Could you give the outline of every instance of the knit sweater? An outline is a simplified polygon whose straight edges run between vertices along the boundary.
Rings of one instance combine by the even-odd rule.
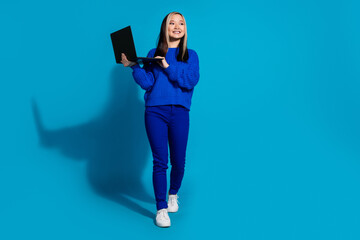
[[[172,104],[177,105],[181,105],[190,110],[192,94],[195,86],[199,80],[199,62],[197,53],[194,50],[188,49],[189,57],[188,61],[186,62],[177,61],[176,58],[180,48],[169,48],[165,58],[169,66],[165,69],[155,62],[149,62],[144,64],[143,69],[137,64],[131,67],[134,71],[132,73],[135,81],[142,89],[146,90],[144,97],[145,101],[145,106],[167,105]],[[154,57],[156,49],[154,48],[149,51],[147,57]]]

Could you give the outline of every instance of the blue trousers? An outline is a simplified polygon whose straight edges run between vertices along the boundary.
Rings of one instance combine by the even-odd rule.
[[[157,210],[168,207],[167,204],[167,177],[166,173],[168,168],[168,145],[170,150],[170,160],[171,166],[169,194],[176,194],[180,188],[184,174],[186,151],[189,129],[189,110],[179,105],[162,105],[160,106],[147,106],[145,112],[145,124],[146,130],[153,156],[153,183]]]

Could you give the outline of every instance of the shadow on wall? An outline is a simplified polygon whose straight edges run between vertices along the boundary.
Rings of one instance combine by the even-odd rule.
[[[155,203],[155,199],[146,192],[141,180],[142,174],[146,164],[149,149],[144,124],[144,104],[137,98],[137,87],[130,72],[126,70],[121,66],[115,66],[112,71],[111,78],[111,95],[109,101],[102,114],[86,123],[79,125],[56,130],[49,130],[45,128],[41,120],[41,115],[34,99],[32,103],[34,117],[41,145],[46,148],[52,148],[57,149],[67,157],[76,160],[81,160],[85,159],[88,163],[87,168],[87,176],[90,184],[97,193],[104,197],[121,204],[128,208],[145,216],[153,218],[153,213],[133,201],[130,197],[137,199],[141,201]]]

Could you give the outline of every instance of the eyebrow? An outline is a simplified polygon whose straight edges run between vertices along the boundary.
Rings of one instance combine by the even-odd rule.
[[[169,20],[172,21],[176,21],[174,20]],[[178,20],[181,21],[183,22],[183,20]]]

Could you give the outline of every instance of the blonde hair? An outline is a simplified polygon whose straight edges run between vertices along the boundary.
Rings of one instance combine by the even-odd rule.
[[[185,29],[184,27],[185,31],[183,39],[182,52],[182,56],[181,56],[183,59],[186,51],[187,45],[187,27],[185,18],[181,13],[177,12],[172,12],[167,15],[166,23],[166,27],[165,29],[167,45],[169,46],[170,39],[169,38],[168,27],[171,20],[172,16],[177,14],[181,16],[182,16],[184,23]]]
[[[162,22],[160,30],[157,47],[154,56],[161,56],[165,57],[166,53],[167,53],[170,40],[168,29],[172,16],[178,14],[183,18],[184,24],[184,35],[180,40],[179,47],[178,45],[179,51],[179,52],[177,56],[177,60],[180,61],[186,62],[188,60],[189,56],[187,46],[187,26],[185,18],[181,13],[177,12],[172,12],[165,16],[165,17]]]

